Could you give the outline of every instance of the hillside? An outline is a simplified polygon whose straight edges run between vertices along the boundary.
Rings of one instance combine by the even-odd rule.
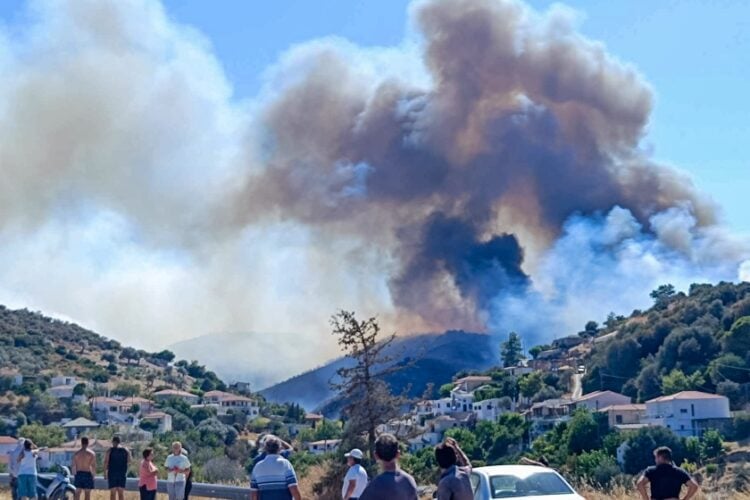
[[[0,305],[0,379],[3,383],[0,393],[10,388],[10,377],[18,373],[24,377],[24,384],[13,392],[22,397],[43,392],[50,387],[52,377],[59,375],[72,376],[94,383],[93,387],[102,392],[123,390],[132,391],[135,384],[142,389],[157,389],[161,386],[174,387],[197,392],[224,387],[224,383],[212,372],[195,362],[178,361],[172,365],[175,355],[169,351],[154,353],[123,346],[119,343],[72,323],[51,318],[25,309],[12,310]],[[3,409],[9,405],[5,401]]]
[[[432,383],[436,389],[446,383],[458,372],[464,370],[480,370],[485,369],[497,363],[498,347],[494,344],[491,336],[460,331],[450,331],[440,334],[426,334],[404,337],[397,337],[387,354],[393,356],[401,362],[406,362],[408,367],[386,378],[393,392],[399,393],[408,386],[410,396],[416,397],[423,394],[428,383]],[[329,387],[329,382],[339,368],[347,362],[345,358],[338,358],[318,368],[296,376],[260,392],[270,401],[293,401],[310,408],[323,408],[328,414],[336,413],[336,403],[329,400],[334,396]]]
[[[716,285],[693,284],[687,293],[677,293],[668,284],[652,292],[654,304],[648,311],[635,311],[627,318],[611,319],[606,326],[596,333],[600,337],[610,334],[607,341],[596,342],[586,362],[589,368],[584,381],[585,392],[603,389],[614,390],[644,401],[664,394],[693,389],[726,395],[735,409],[748,405],[750,393],[750,294],[750,283],[720,283]]]

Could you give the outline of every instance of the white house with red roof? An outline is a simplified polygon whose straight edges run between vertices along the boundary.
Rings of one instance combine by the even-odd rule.
[[[258,416],[260,412],[258,402],[254,399],[222,391],[209,391],[204,394],[203,399],[205,405],[216,407],[219,414],[226,414],[231,410],[235,410],[240,411],[252,417]]]
[[[731,419],[729,401],[727,397],[719,395],[696,391],[683,391],[678,393],[653,399],[646,402],[646,410],[645,423],[667,427],[680,436],[700,436],[706,429],[720,427]]]
[[[172,416],[164,412],[158,412],[158,411],[146,415],[141,418],[141,422],[152,422],[156,427],[156,432],[161,433],[171,432],[173,428],[172,423]]]

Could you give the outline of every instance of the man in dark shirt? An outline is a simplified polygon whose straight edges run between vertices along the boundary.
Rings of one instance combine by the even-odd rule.
[[[107,479],[110,492],[110,500],[124,500],[124,491],[126,487],[126,482],[127,472],[130,460],[130,452],[125,448],[120,446],[121,440],[119,436],[112,437],[112,447],[105,453],[104,469],[105,479]]]
[[[474,496],[470,480],[471,466],[469,459],[461,449],[456,441],[452,438],[447,438],[444,443],[439,444],[435,449],[435,454],[436,460],[441,470],[441,477],[438,484],[437,497],[438,500],[473,500]]]
[[[390,434],[382,434],[377,439],[375,445],[375,456],[379,463],[383,472],[370,482],[360,497],[360,500],[418,500],[417,486],[413,477],[400,469],[398,465],[398,460],[400,456],[399,445],[396,437]]]
[[[687,484],[687,493],[681,500],[689,500],[697,493],[699,486],[686,471],[673,464],[671,448],[666,447],[659,447],[654,452],[656,465],[647,468],[637,484],[637,488],[643,500],[679,500],[682,486]],[[651,494],[649,498],[647,490],[647,483],[650,483]]]

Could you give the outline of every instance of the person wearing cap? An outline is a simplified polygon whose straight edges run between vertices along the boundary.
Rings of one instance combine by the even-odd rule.
[[[368,478],[366,470],[362,467],[361,463],[363,459],[363,453],[360,449],[354,448],[350,452],[345,454],[349,468],[345,476],[342,489],[342,500],[358,500],[366,487],[368,482]]]

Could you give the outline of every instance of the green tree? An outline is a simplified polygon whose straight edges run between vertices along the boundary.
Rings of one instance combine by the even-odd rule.
[[[588,452],[584,452],[575,457],[574,464],[574,473],[580,478],[596,487],[608,487],[612,481],[621,471],[614,458],[602,450],[593,450]]]
[[[567,450],[569,454],[579,454],[583,452],[590,451],[601,447],[601,439],[598,424],[591,413],[585,410],[577,410],[569,422],[567,428],[565,436]]]
[[[676,293],[674,286],[670,284],[664,284],[666,285],[661,285],[651,292],[650,296],[654,301],[655,306],[659,309],[663,309],[675,295]]]
[[[59,447],[65,440],[65,433],[61,427],[53,426],[45,426],[37,424],[30,424],[22,427],[19,431],[19,435],[31,440],[35,445],[42,447]]]
[[[452,383],[447,383],[442,385],[441,385],[439,389],[439,394],[442,398],[450,396],[451,391],[452,391],[456,384]]]
[[[700,372],[697,371],[690,375],[689,376],[680,370],[674,369],[668,374],[663,376],[661,380],[661,386],[663,394],[668,395],[674,394],[682,391],[693,390],[698,390],[705,386],[705,381]]]
[[[750,316],[744,316],[735,321],[730,330],[723,339],[723,346],[725,351],[731,353],[746,353],[750,352]]]
[[[503,366],[506,367],[515,366],[524,359],[522,343],[520,335],[515,332],[509,332],[508,339],[501,344],[501,358],[503,362]]]
[[[154,355],[155,358],[160,360],[165,361],[168,363],[173,361],[175,358],[175,354],[172,352],[168,350],[162,350]]]
[[[640,473],[647,467],[654,464],[653,451],[660,446],[667,446],[672,449],[674,461],[679,464],[685,459],[685,449],[683,440],[676,435],[670,430],[664,427],[656,426],[652,427],[645,427],[637,430],[626,441],[627,445],[624,455],[624,472],[633,475]]]
[[[539,345],[531,347],[528,351],[529,355],[533,358],[531,359],[537,359],[538,355],[543,351],[551,349],[550,345],[545,344],[543,345]]]
[[[526,398],[531,398],[540,391],[541,391],[544,386],[543,376],[541,372],[533,372],[523,376],[519,380],[518,385],[520,394]]]
[[[330,420],[324,419],[316,426],[315,431],[315,440],[329,440],[339,438],[341,435],[341,429],[339,425],[335,422]]]
[[[141,387],[138,383],[134,383],[123,382],[116,385],[112,392],[117,395],[124,397],[132,397],[139,396],[141,391]]]
[[[718,458],[723,452],[723,439],[720,433],[714,429],[709,429],[704,432],[700,440],[701,458],[704,460],[712,460]]]
[[[381,338],[379,325],[375,317],[359,321],[353,312],[341,311],[331,317],[332,334],[337,337],[337,341],[345,356],[353,360],[354,364],[337,369],[339,381],[331,384],[333,388],[338,391],[345,404],[343,414],[347,419],[346,438],[352,440],[364,433],[367,437],[367,445],[370,458],[374,460],[374,449],[377,426],[399,416],[400,408],[404,402],[403,398],[393,396],[383,378],[403,368],[402,364],[394,365],[392,356],[385,354],[395,339],[395,333]]]

